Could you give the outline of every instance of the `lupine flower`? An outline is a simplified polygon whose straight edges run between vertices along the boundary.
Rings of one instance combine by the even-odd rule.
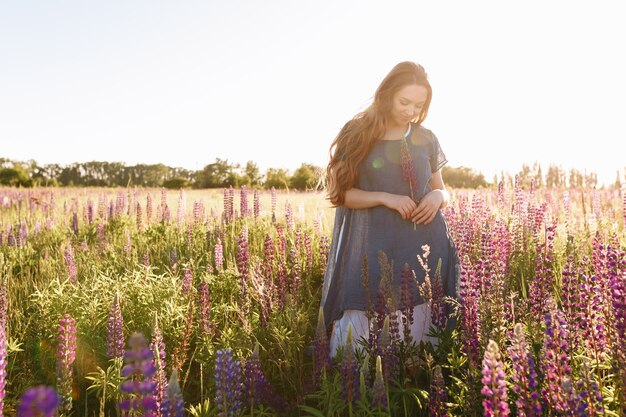
[[[234,209],[233,205],[234,193],[232,186],[229,188],[224,190],[224,220],[227,224],[232,221],[234,217]]]
[[[432,297],[431,307],[432,315],[432,324],[437,327],[442,328],[446,327],[447,318],[444,297],[445,297],[441,275],[442,260],[439,258],[435,273],[431,291]]]
[[[258,189],[254,189],[253,200],[253,205],[254,219],[257,220],[260,214],[261,209],[260,202],[260,197]]]
[[[152,378],[156,370],[154,364],[152,351],[148,348],[146,338],[140,333],[134,333],[129,339],[128,343],[129,347],[124,356],[125,364],[121,371],[121,375],[127,378],[120,386],[120,391],[128,396],[120,402],[119,407],[122,412],[122,417],[130,417],[135,413],[139,413],[145,417],[156,417],[156,405],[154,397],[155,384]]]
[[[107,335],[107,356],[111,358],[124,357],[124,343],[123,324],[123,320],[119,298],[119,294],[116,294],[108,316]]]
[[[137,201],[136,210],[136,221],[138,230],[143,230],[143,217],[141,204],[138,202]]]
[[[167,396],[163,403],[162,409],[162,417],[185,417],[184,402],[178,379],[178,371],[173,368],[168,385],[167,386]]]
[[[51,387],[41,385],[29,389],[24,392],[21,397],[17,409],[17,417],[53,417],[57,415],[57,408],[59,404],[59,398],[53,388]]]
[[[126,256],[130,256],[132,247],[131,244],[131,239],[130,232],[127,228],[125,231],[125,237],[124,254],[125,252]]]
[[[242,409],[242,396],[241,367],[240,362],[234,359],[232,349],[221,349],[216,351],[215,368],[215,387],[216,393],[215,402],[217,406],[219,416],[228,417],[238,416]]]
[[[411,269],[407,263],[405,263],[402,273],[401,299],[402,318],[403,330],[403,339],[406,344],[410,344],[413,339],[410,330],[414,320],[413,313],[413,290]]]
[[[244,295],[244,299],[247,292],[247,282],[249,278],[250,260],[249,248],[248,243],[248,230],[247,226],[243,226],[241,230],[240,235],[238,240],[237,255],[237,267],[240,275],[242,291]]]
[[[177,212],[177,222],[179,227],[183,226],[185,221],[186,201],[184,189],[181,188],[179,192],[179,198]]]
[[[73,375],[72,366],[75,360],[76,348],[76,322],[69,314],[65,314],[59,321],[57,355],[57,387],[62,401],[61,408],[65,411],[69,413],[72,407],[72,393]]]
[[[68,279],[70,283],[75,283],[77,278],[77,270],[74,258],[74,252],[71,244],[68,244],[65,249],[64,259],[68,270]]]
[[[524,334],[522,323],[517,323],[514,328],[513,338],[511,344],[507,351],[511,359],[512,365],[512,390],[517,395],[517,399],[515,403],[517,408],[517,415],[521,417],[532,417],[541,415],[541,407],[539,399],[539,394],[537,390],[538,384],[534,361]]]
[[[545,374],[544,378],[545,382],[545,386],[542,390],[543,396],[547,403],[548,407],[552,412],[561,413],[568,409],[568,399],[570,395],[563,392],[563,382],[565,378],[570,379],[571,369],[569,363],[569,358],[567,342],[569,338],[565,321],[562,312],[558,310],[555,310],[546,314],[545,319],[546,330],[542,354],[542,368]]]
[[[147,224],[150,224],[152,219],[153,211],[153,206],[152,197],[150,193],[146,196],[146,220]]]
[[[245,185],[242,185],[240,189],[240,209],[241,217],[248,217],[249,212],[248,205],[248,191]]]
[[[321,374],[330,368],[330,359],[329,342],[327,336],[323,308],[319,307],[318,320],[314,342],[314,362],[316,374],[316,378],[319,378]]]
[[[358,365],[354,349],[353,338],[353,330],[351,322],[348,327],[346,342],[343,349],[342,363],[341,368],[343,393],[345,400],[349,403],[351,403],[359,398],[359,386],[357,385],[358,371]]]
[[[164,216],[167,206],[168,208],[167,201],[167,191],[165,188],[161,188],[161,201],[160,206],[163,214]]]
[[[276,223],[276,214],[275,216],[277,198],[276,191],[275,187],[273,185],[270,192],[271,194],[271,205],[272,219],[272,223]]]
[[[293,214],[293,210],[291,205],[288,201],[286,202],[285,203],[285,218],[288,231],[289,230],[293,230],[295,223]]]
[[[187,313],[183,333],[180,342],[175,349],[173,355],[173,367],[181,371],[183,366],[186,361],[194,324],[194,310],[195,304],[193,299],[190,299],[187,306]]]
[[[87,220],[89,224],[93,224],[94,218],[94,203],[90,198],[87,203]]]
[[[199,287],[199,303],[200,323],[200,327],[202,334],[206,337],[211,337],[213,330],[213,325],[210,314],[211,308],[211,304],[210,291],[208,283],[203,281]]]
[[[217,271],[220,272],[222,271],[224,267],[223,262],[223,250],[221,241],[219,237],[218,237],[214,247],[214,256],[215,266]]]
[[[507,400],[507,393],[504,368],[499,348],[496,342],[490,340],[486,349],[483,361],[482,380],[483,386],[481,393],[486,397],[483,401],[484,412],[486,417],[497,416],[508,416],[510,412]]]
[[[7,362],[7,348],[6,325],[6,313],[7,309],[6,298],[7,297],[6,290],[6,285],[4,282],[0,288],[0,417],[3,416],[4,401],[6,394],[5,390],[7,381],[7,374],[6,370]]]
[[[325,271],[327,264],[330,247],[329,240],[327,236],[321,236],[319,246],[320,266],[319,266],[321,271]]]
[[[153,331],[152,340],[149,346],[149,348],[153,356],[153,363],[155,371],[151,378],[155,384],[154,397],[157,413],[162,407],[166,399],[167,389],[167,381],[165,369],[166,367],[166,361],[165,342],[164,344],[162,333],[158,325],[158,320],[156,314],[155,315],[153,325]]]
[[[263,404],[271,407],[278,412],[282,411],[285,407],[284,400],[278,396],[262,371],[259,358],[258,343],[253,352],[244,365],[244,387],[248,405],[251,409],[260,404]]]
[[[406,137],[402,140],[401,147],[401,158],[402,176],[409,186],[410,192],[409,196],[415,201],[418,202],[417,196],[418,188],[417,177],[414,166],[411,156],[408,144],[408,140]]]
[[[275,257],[275,251],[274,242],[270,235],[266,234],[264,242],[263,260],[261,266],[261,270],[264,278],[268,280],[272,278],[273,265]]]
[[[75,211],[72,216],[71,225],[73,233],[77,236],[79,232],[78,217],[78,215]]]
[[[191,292],[193,279],[193,275],[191,269],[192,268],[186,267],[184,269],[184,275],[182,285],[182,291],[185,296],[189,297]]]
[[[434,369],[430,389],[430,398],[428,411],[430,417],[447,417],[446,405],[447,397],[445,389],[445,384],[442,371],[440,365],[436,365]]]
[[[376,356],[376,370],[374,382],[372,389],[372,407],[381,407],[386,408],[388,404],[387,399],[387,394],[386,387],[383,375],[382,366],[382,360],[380,356]]]

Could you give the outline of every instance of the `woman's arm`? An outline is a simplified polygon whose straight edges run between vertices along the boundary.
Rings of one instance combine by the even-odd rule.
[[[374,207],[382,205],[388,208],[396,211],[406,220],[410,218],[412,212],[416,211],[417,205],[409,196],[399,195],[383,192],[367,191],[356,188],[353,188],[345,192],[344,206],[353,209],[362,209]]]
[[[446,207],[450,197],[442,178],[441,171],[440,169],[433,174],[429,184],[430,184],[432,191],[425,195],[421,200],[417,208],[411,213],[410,217],[412,221],[418,224],[422,223],[426,224],[431,222],[433,220],[439,209]]]

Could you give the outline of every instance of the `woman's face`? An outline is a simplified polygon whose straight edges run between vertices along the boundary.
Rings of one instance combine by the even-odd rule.
[[[392,106],[390,114],[390,124],[396,127],[406,127],[410,121],[418,118],[428,98],[428,91],[426,87],[414,84],[412,85],[408,85],[403,87],[394,94],[392,101]]]

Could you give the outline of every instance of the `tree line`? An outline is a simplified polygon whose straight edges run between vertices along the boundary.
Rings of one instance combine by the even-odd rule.
[[[309,190],[322,190],[325,185],[325,168],[308,163],[303,163],[293,172],[284,168],[269,168],[263,173],[254,161],[249,161],[244,165],[219,158],[199,170],[172,167],[162,164],[139,164],[128,166],[121,162],[92,161],[88,162],[76,162],[65,166],[55,163],[42,165],[33,160],[25,161],[17,161],[6,158],[0,158],[0,185],[24,187],[42,186],[109,187],[162,187],[174,189],[183,188],[209,188],[238,187],[245,185],[251,188]],[[541,166],[536,163],[532,165],[523,165],[521,170],[516,174],[502,173],[499,179],[496,175],[491,183],[486,180],[483,174],[471,168],[443,166],[442,175],[445,183],[452,188],[481,188],[492,187],[503,181],[507,186],[514,186],[515,178],[525,189],[532,185],[536,188],[590,187],[595,188],[598,182],[597,175],[592,172],[584,172],[574,169],[567,171],[555,165],[550,165],[544,176]],[[618,172],[615,187],[621,187],[620,177]]]

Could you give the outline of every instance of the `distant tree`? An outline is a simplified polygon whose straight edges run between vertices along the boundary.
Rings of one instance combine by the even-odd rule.
[[[477,172],[473,169],[466,167],[454,167],[444,166],[442,169],[442,176],[445,184],[453,188],[479,188],[489,186],[482,173]]]
[[[28,170],[25,167],[18,163],[14,163],[12,167],[6,167],[0,168],[0,184],[9,186],[26,187],[32,187],[33,183],[32,179],[30,178]]]
[[[238,177],[234,170],[234,166],[230,164],[227,160],[223,160],[219,158],[216,158],[215,162],[205,166],[202,170],[197,173],[196,180],[196,184],[198,188],[211,188],[226,187],[231,185],[236,186]]]
[[[170,189],[176,189],[185,188],[189,186],[189,182],[186,178],[178,177],[174,177],[163,182],[163,187]]]
[[[281,168],[268,168],[265,177],[264,188],[269,189],[273,187],[277,189],[285,189],[289,187],[289,174],[288,170]]]
[[[566,186],[565,176],[565,172],[559,167],[555,165],[550,165],[547,172],[546,177],[546,188],[560,188]]]
[[[245,166],[243,175],[241,178],[242,184],[245,184],[250,187],[254,187],[258,186],[262,184],[263,177],[257,164],[252,161],[248,161]]]
[[[289,180],[290,187],[299,190],[308,190],[319,189],[322,184],[321,178],[322,172],[321,168],[312,164],[304,163],[294,172],[294,174]]]

